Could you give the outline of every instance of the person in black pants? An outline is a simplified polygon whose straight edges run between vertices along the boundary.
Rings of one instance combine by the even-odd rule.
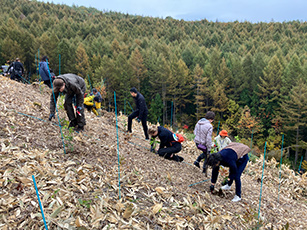
[[[236,190],[235,197],[231,200],[234,202],[241,201],[241,176],[247,164],[249,159],[248,154],[251,150],[248,146],[241,143],[232,142],[218,153],[214,153],[209,156],[207,163],[210,166],[212,166],[212,171],[211,184],[210,189],[212,193],[213,190],[218,177],[219,171],[219,166],[222,165],[229,168],[229,175],[228,180],[225,185],[220,188],[223,190],[230,190],[232,184],[235,180]]]
[[[179,162],[183,162],[184,158],[174,154],[180,152],[182,148],[181,144],[178,140],[177,136],[169,130],[161,126],[151,126],[148,132],[150,136],[151,134],[152,139],[159,137],[160,141],[160,145],[158,150],[157,153],[158,155],[165,158],[166,159],[173,160]],[[154,153],[157,150],[153,149]]]
[[[9,77],[13,80],[21,81],[22,80],[22,76],[24,72],[24,68],[22,63],[21,63],[19,58],[16,58],[15,62],[14,62],[8,67],[7,74],[10,70],[11,72],[11,77]]]
[[[128,128],[127,132],[132,132],[132,120],[137,117],[137,121],[140,122],[141,120],[146,140],[149,140],[147,123],[147,119],[148,111],[145,100],[142,94],[138,92],[136,88],[134,88],[134,87],[130,89],[130,93],[133,98],[134,98],[137,109],[131,113],[128,117]]]

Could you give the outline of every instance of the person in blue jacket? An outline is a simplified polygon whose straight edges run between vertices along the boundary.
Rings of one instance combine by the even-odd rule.
[[[145,100],[144,96],[140,93],[139,93],[135,87],[134,87],[130,89],[130,93],[133,98],[134,98],[136,106],[136,110],[131,113],[128,117],[128,128],[127,132],[132,132],[132,120],[137,117],[137,121],[140,122],[141,120],[146,140],[149,140],[148,132],[147,119],[148,111]]]
[[[151,135],[152,139],[155,139],[157,136],[160,140],[160,144],[159,148],[157,152],[158,155],[165,158],[166,159],[173,160],[179,162],[183,161],[185,159],[175,154],[181,151],[182,147],[181,143],[178,140],[177,136],[169,130],[161,126],[154,126],[150,127],[148,132],[150,136]],[[153,149],[154,153],[155,152],[157,150]]]
[[[41,77],[41,78],[45,85],[47,85],[50,89],[51,87],[51,82],[48,69],[47,62],[48,58],[47,56],[43,56],[40,63],[39,64],[39,73]]]
[[[228,180],[225,185],[220,188],[223,190],[230,190],[232,184],[235,180],[236,188],[236,195],[231,201],[236,202],[241,200],[241,176],[246,166],[249,159],[248,154],[251,150],[248,146],[241,143],[232,142],[219,152],[211,154],[208,159],[207,164],[212,167],[212,171],[211,184],[210,188],[211,192],[214,191],[214,187],[218,177],[219,171],[219,166],[222,165],[229,168],[229,173]]]

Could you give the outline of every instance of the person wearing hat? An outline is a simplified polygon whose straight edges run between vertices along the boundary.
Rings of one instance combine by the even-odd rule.
[[[218,136],[214,138],[214,143],[212,143],[213,147],[212,145],[213,148],[215,144],[217,148],[217,151],[219,151],[226,147],[226,146],[232,142],[228,136],[228,134],[226,130],[222,130],[220,131]]]
[[[219,166],[221,165],[229,168],[229,175],[228,180],[225,185],[220,188],[223,190],[230,190],[232,184],[234,180],[236,187],[236,192],[234,198],[232,199],[233,203],[241,200],[241,180],[240,178],[246,166],[249,159],[248,154],[251,150],[248,146],[241,143],[232,142],[226,147],[220,151],[216,153],[211,154],[208,159],[207,164],[212,167],[212,173],[210,191],[213,192],[215,184],[217,180],[219,172]]]
[[[199,164],[202,159],[206,159],[203,165],[203,173],[207,174],[207,170],[206,163],[208,152],[209,154],[211,149],[212,143],[212,135],[213,127],[211,123],[213,122],[215,117],[215,113],[212,111],[208,111],[205,116],[205,117],[199,120],[196,125],[194,129],[194,134],[195,136],[194,141],[198,149],[202,150],[202,152],[197,158],[194,164],[196,167],[200,168]]]
[[[60,92],[65,94],[65,98],[64,107],[67,113],[69,120],[69,127],[77,127],[74,131],[82,131],[86,123],[84,115],[84,94],[86,90],[86,86],[85,82],[83,78],[77,75],[69,73],[69,74],[58,75],[53,82],[54,97],[51,93],[50,104],[50,113],[49,120],[51,121],[55,116],[55,112],[56,102]],[[76,115],[73,107],[73,99],[76,95]]]
[[[97,116],[99,115],[97,109],[98,111],[101,107],[102,97],[101,95],[96,88],[93,88],[92,92],[89,97],[85,97],[84,102],[85,107],[89,110],[87,111],[93,111],[93,113]]]
[[[131,113],[128,117],[128,128],[127,132],[132,132],[132,120],[137,117],[137,121],[140,122],[141,120],[143,128],[146,141],[147,140],[149,140],[147,123],[147,119],[148,111],[145,100],[142,94],[138,92],[136,88],[134,87],[130,89],[130,93],[132,97],[133,97],[136,105],[136,110]]]

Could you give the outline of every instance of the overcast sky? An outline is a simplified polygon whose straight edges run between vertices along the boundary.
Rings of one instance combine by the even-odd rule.
[[[150,0],[81,0],[40,0],[46,2],[52,2],[58,4],[65,4],[70,6],[74,5],[79,6],[93,7],[102,11],[112,11],[134,15],[158,17],[163,18],[170,16],[175,19],[182,19],[188,21],[192,21],[204,19],[211,21],[229,22],[238,20],[239,22],[248,21],[255,23],[260,22],[272,22],[270,21],[280,22],[296,20],[302,21],[306,21],[307,17],[307,0]]]

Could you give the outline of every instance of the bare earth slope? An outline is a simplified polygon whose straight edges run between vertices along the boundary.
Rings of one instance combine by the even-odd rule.
[[[262,158],[254,164],[249,164],[242,177],[242,201],[237,203],[230,202],[234,195],[234,185],[230,192],[218,192],[222,176],[216,185],[217,190],[213,196],[209,191],[210,180],[192,186],[188,185],[208,179],[192,164],[199,153],[192,142],[185,140],[181,154],[186,161],[179,163],[166,160],[149,152],[149,142],[144,139],[140,124],[133,122],[133,135],[125,134],[127,116],[118,116],[119,158],[117,148],[116,115],[105,111],[101,118],[85,111],[87,124],[83,133],[78,133],[63,129],[63,139],[57,121],[48,122],[50,90],[36,85],[25,85],[0,76],[0,149],[1,162],[0,167],[0,229],[43,229],[44,225],[31,175],[35,176],[47,223],[49,229],[257,229],[307,229],[307,175],[295,176],[293,171],[284,166],[281,172],[281,184],[279,193],[279,174],[278,163],[274,161],[266,162],[262,192],[260,218],[258,215],[262,168]],[[59,118],[67,120],[65,112],[59,101]],[[63,140],[66,145],[64,155]]]

